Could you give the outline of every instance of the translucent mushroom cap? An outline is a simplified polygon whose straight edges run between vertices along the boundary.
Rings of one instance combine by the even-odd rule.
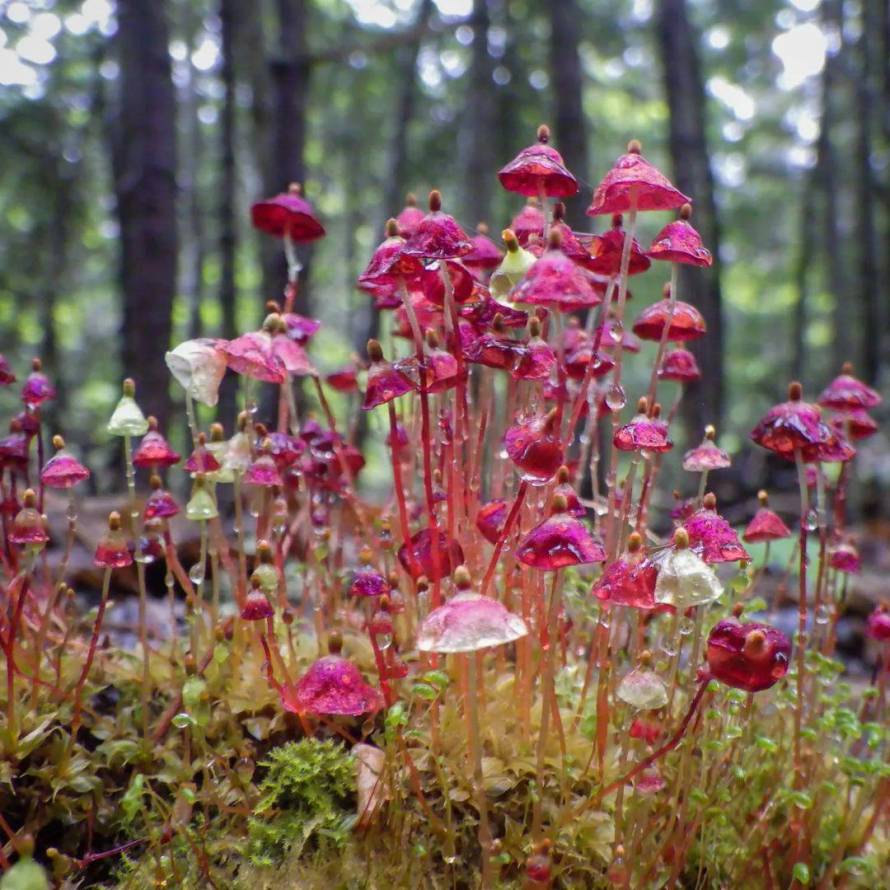
[[[714,602],[723,594],[723,588],[715,572],[687,546],[676,546],[667,552],[660,563],[655,586],[654,597],[657,603],[671,605],[681,610]],[[681,539],[688,541],[684,531]],[[680,529],[675,535],[680,539]]]
[[[789,460],[795,460],[795,454],[799,452],[804,460],[810,459],[820,448],[831,440],[834,435],[832,430],[823,422],[819,406],[803,401],[799,384],[792,383],[789,389],[789,399],[772,407],[755,426],[751,433],[751,439],[757,444]]]
[[[283,699],[285,708],[295,713],[326,716],[359,716],[379,710],[384,704],[382,696],[378,690],[366,683],[359,670],[352,662],[337,654],[331,654],[315,661],[296,684],[292,694]]]
[[[532,197],[513,218],[510,225],[510,229],[522,247],[527,247],[532,239],[538,239],[542,237],[546,218],[536,199]]]
[[[310,202],[303,197],[299,186],[294,184],[288,190],[271,198],[254,203],[251,208],[251,217],[254,227],[267,234],[281,238],[287,235],[295,242],[306,242],[318,239],[325,235],[325,229],[317,218]]]
[[[676,209],[692,200],[674,187],[666,177],[641,155],[639,144],[632,142],[628,147],[628,152],[618,158],[611,170],[606,174],[595,190],[591,204],[586,212],[591,216],[613,213],[623,213],[633,209],[643,211]]]
[[[652,671],[641,667],[636,667],[626,674],[620,682],[616,691],[617,697],[637,710],[654,710],[664,707],[668,702],[668,694],[666,684],[659,675]]]
[[[787,673],[791,652],[791,643],[781,631],[768,625],[755,622],[741,624],[730,618],[719,622],[710,632],[707,642],[707,660],[712,675],[726,685],[749,692],[761,691],[770,688]]]
[[[417,645],[419,650],[440,653],[457,653],[472,652],[485,648],[506,644],[527,635],[529,630],[522,618],[508,611],[499,601],[468,591],[462,591],[447,602],[431,612],[423,622],[419,631]]]
[[[107,431],[110,435],[135,437],[144,435],[148,429],[148,422],[133,396],[133,389],[131,381],[126,381],[124,389],[124,393],[117,404],[107,425]]]
[[[227,367],[225,354],[219,347],[220,341],[208,338],[186,340],[165,354],[165,363],[177,382],[196,400],[211,407],[218,403],[218,391]]]

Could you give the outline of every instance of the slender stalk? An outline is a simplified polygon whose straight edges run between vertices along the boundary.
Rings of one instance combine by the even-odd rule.
[[[487,797],[483,782],[482,753],[478,708],[481,695],[480,690],[484,679],[480,679],[476,664],[475,653],[470,652],[462,657],[465,664],[468,681],[468,695],[466,699],[466,707],[468,711],[468,737],[474,784],[479,814],[479,825],[478,836],[481,854],[481,887],[488,888],[492,886],[492,880],[490,854],[491,848],[491,831],[489,823]]]
[[[108,601],[112,571],[111,567],[106,567],[104,571],[102,588],[100,601],[93,627],[92,633],[85,662],[74,688],[74,699],[69,738],[69,751],[76,738],[81,722],[82,696],[84,687],[94,660],[100,632]]]

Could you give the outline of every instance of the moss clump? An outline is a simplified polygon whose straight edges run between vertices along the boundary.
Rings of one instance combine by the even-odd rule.
[[[281,746],[271,751],[268,759],[259,765],[268,771],[259,788],[262,797],[249,824],[249,858],[257,866],[271,866],[277,864],[289,853],[299,854],[313,847],[319,850],[332,847],[342,849],[348,841],[355,822],[355,760],[333,741],[320,741],[308,738]]]

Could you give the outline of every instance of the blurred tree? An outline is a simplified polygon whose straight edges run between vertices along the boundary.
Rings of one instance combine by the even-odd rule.
[[[552,0],[548,5],[550,16],[550,65],[555,112],[555,129],[556,143],[569,169],[586,180],[589,167],[587,125],[583,104],[583,75],[579,47],[580,36],[583,32],[582,15],[575,0]],[[585,230],[589,221],[585,216],[585,202],[581,196],[567,200],[567,220],[576,228]]]
[[[236,189],[237,184],[236,143],[237,90],[235,48],[237,43],[236,32],[239,25],[238,0],[220,0],[221,48],[221,77],[223,85],[222,118],[220,129],[220,159],[218,197],[219,254],[220,262],[219,299],[221,314],[221,331],[223,338],[232,339],[237,336],[237,306],[236,261],[237,246]],[[230,430],[235,421],[235,378],[231,375],[224,379],[220,392],[219,420]]]
[[[463,117],[460,141],[461,168],[465,171],[462,184],[462,218],[467,225],[475,225],[481,221],[488,222],[491,208],[491,197],[495,180],[493,173],[498,167],[494,134],[496,120],[495,87],[493,79],[494,61],[489,52],[488,37],[491,20],[488,0],[474,0],[472,24],[473,37],[469,73],[466,84],[467,95],[466,106],[467,112]]]
[[[856,203],[857,276],[856,292],[860,306],[861,358],[861,375],[870,383],[875,384],[879,376],[882,338],[879,271],[876,250],[876,185],[873,167],[873,129],[875,120],[873,43],[877,27],[875,3],[870,0],[860,0],[860,34],[856,44],[857,69],[855,79],[856,136],[854,149],[856,177],[855,199]]]
[[[714,265],[708,270],[681,270],[679,285],[681,297],[699,307],[707,324],[709,335],[692,344],[702,371],[702,381],[691,386],[683,404],[683,411],[690,431],[695,433],[709,423],[720,424],[723,410],[724,354],[720,276],[720,234],[714,185],[706,134],[706,103],[698,52],[699,42],[688,16],[685,0],[660,0],[658,8],[658,33],[664,82],[669,110],[669,142],[676,183],[680,190],[693,197],[696,211],[693,222],[714,255]]]
[[[155,415],[164,429],[170,416],[169,374],[159,356],[170,344],[177,268],[176,170],[176,105],[171,74],[166,2],[118,1],[118,25],[115,38],[120,76],[118,101],[112,125],[114,182],[120,237],[123,302],[120,335],[121,356],[124,373],[137,379],[140,404],[146,412]]]

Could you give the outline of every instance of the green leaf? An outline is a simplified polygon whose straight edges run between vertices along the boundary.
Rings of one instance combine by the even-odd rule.
[[[809,885],[811,878],[811,874],[808,865],[802,862],[799,862],[794,865],[792,872],[792,876],[795,880],[804,885]]]

